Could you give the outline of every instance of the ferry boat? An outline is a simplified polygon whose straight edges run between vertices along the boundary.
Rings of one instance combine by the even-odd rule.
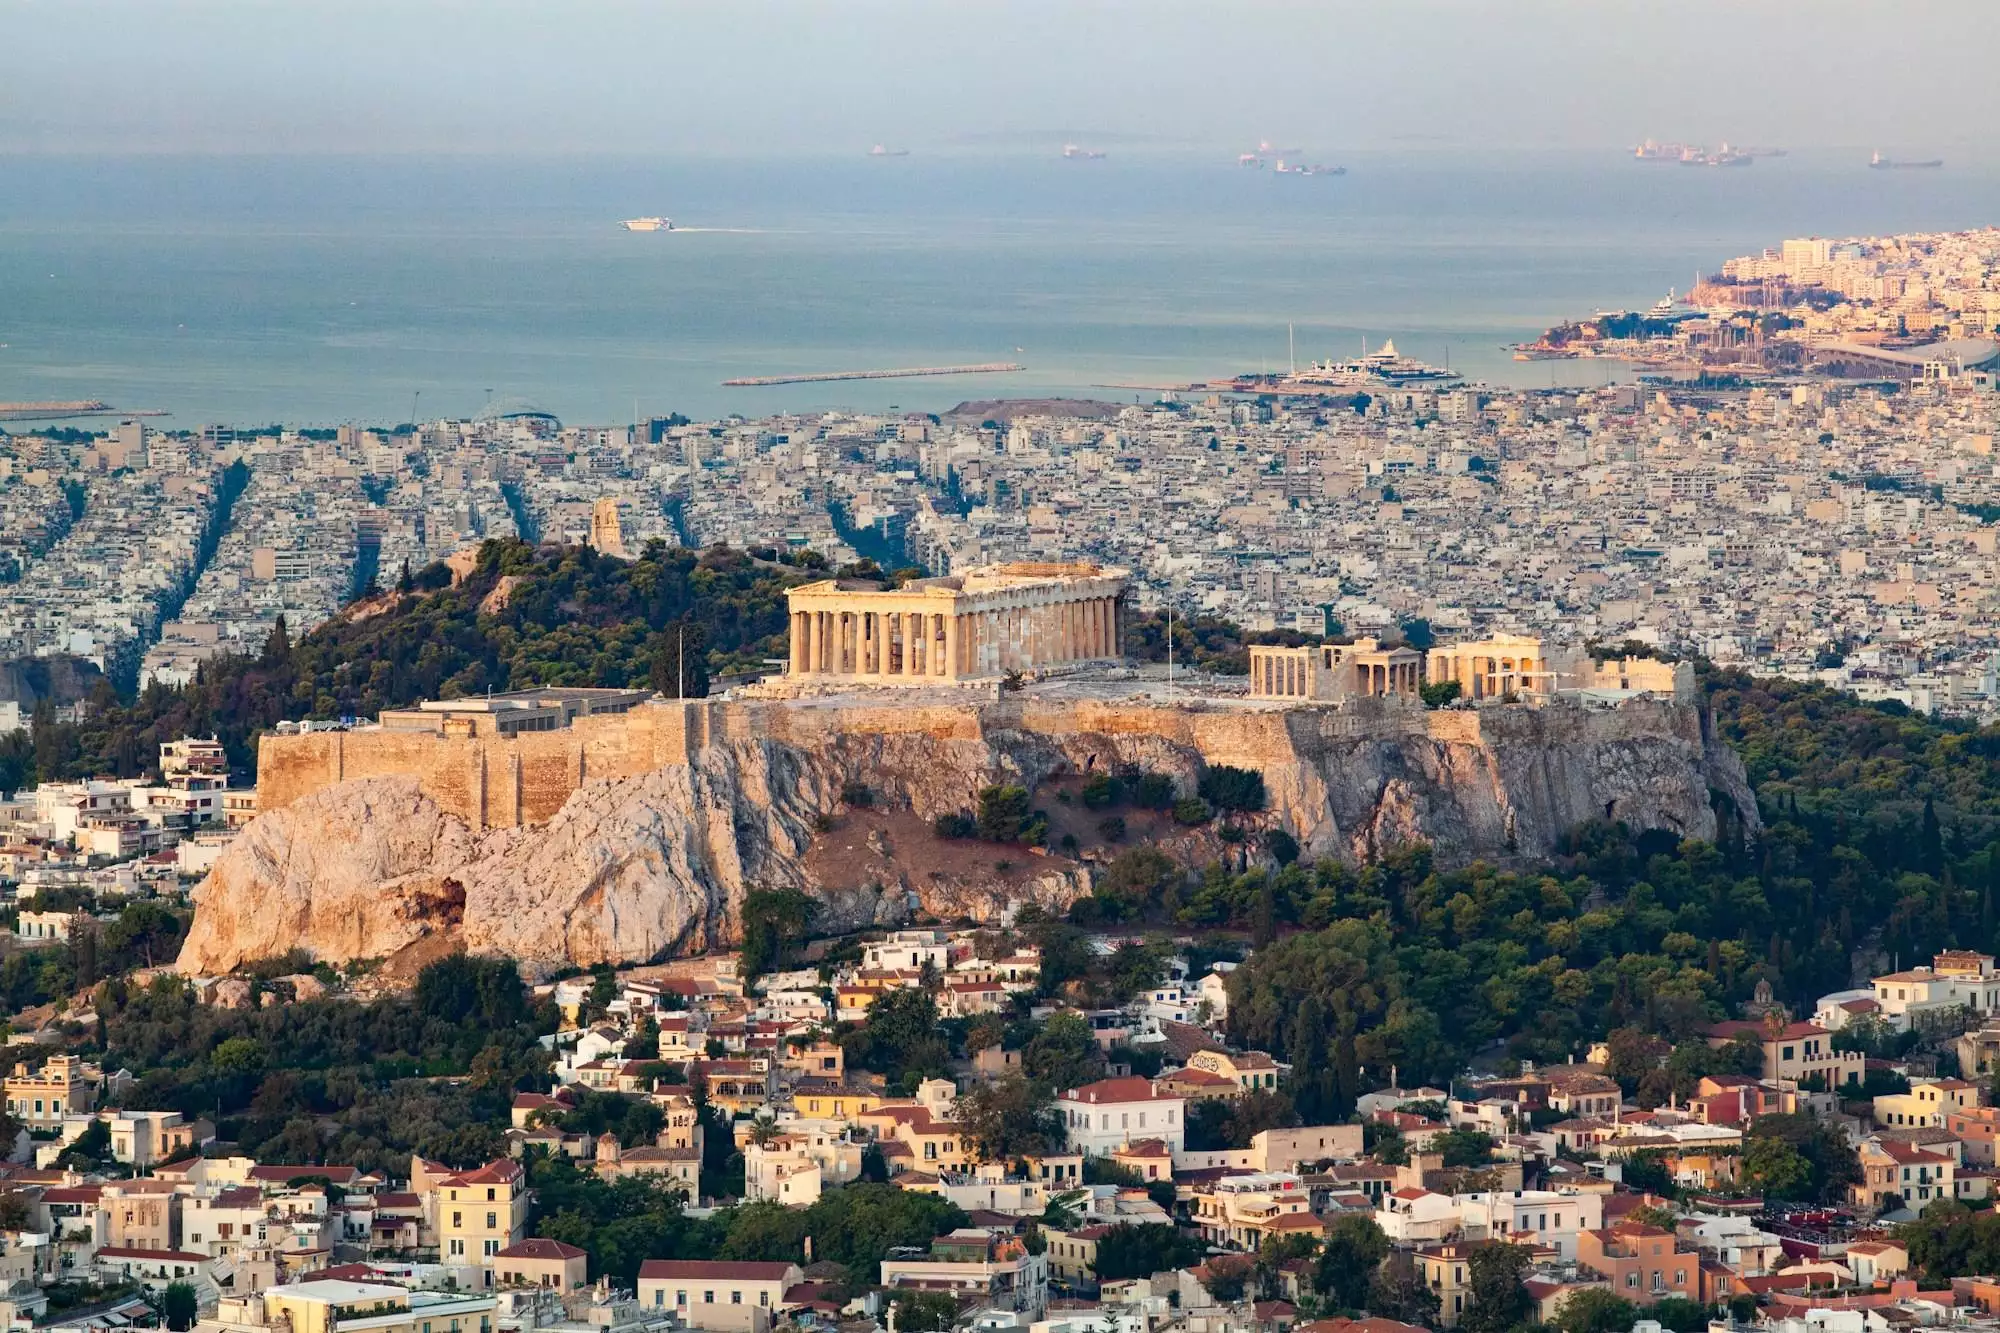
[[[879,142],[870,149],[869,156],[877,158],[894,157],[909,157],[909,149],[891,149]]]
[[[657,216],[647,216],[624,220],[621,225],[626,231],[641,232],[670,231],[674,229],[671,219]]]
[[[1255,153],[1241,153],[1237,160],[1240,167],[1252,169],[1262,169],[1265,164],[1264,159]]]
[[[1296,382],[1354,388],[1438,385],[1459,382],[1463,377],[1454,372],[1399,354],[1392,340],[1387,340],[1376,352],[1365,353],[1355,360],[1315,362],[1291,377]]]
[[[1281,158],[1275,165],[1275,173],[1308,176],[1344,176],[1347,169],[1343,166],[1330,167],[1316,164],[1305,164],[1289,165]]]
[[[1106,155],[1103,151],[1087,149],[1073,143],[1063,145],[1062,156],[1066,159],[1089,160],[1103,159]]]

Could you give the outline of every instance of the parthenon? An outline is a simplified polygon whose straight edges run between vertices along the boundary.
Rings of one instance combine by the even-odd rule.
[[[789,676],[796,680],[921,686],[1000,677],[1010,671],[1029,672],[1121,657],[1119,606],[1130,571],[1084,563],[1011,563],[972,568],[955,575],[917,580],[897,589],[883,589],[872,581],[832,579],[804,585],[787,592],[791,616]]]

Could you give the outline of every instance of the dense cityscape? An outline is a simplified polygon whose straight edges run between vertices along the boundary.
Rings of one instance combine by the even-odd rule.
[[[1257,19],[1248,0],[1187,64],[1155,41],[1187,16],[1123,14],[915,54],[976,11],[827,17],[779,3],[739,51],[674,5],[639,23],[552,11],[496,58],[510,5],[403,30],[422,2],[360,18],[373,83],[339,56],[351,19],[194,22],[144,55],[159,104],[131,104],[117,51],[156,21],[134,6],[94,38],[88,161],[35,164],[76,111],[23,77],[34,117],[0,118],[0,151],[58,211],[60,245],[0,205],[0,376],[36,389],[0,409],[0,1333],[1903,1333],[2000,1330],[2000,231],[1940,202],[1933,149],[1838,153],[1867,195],[1785,167],[1789,150],[1647,139],[1616,162],[1646,201],[1620,212],[1564,165],[1484,166],[1506,111],[1482,75],[1548,59],[1527,141],[1669,96],[1697,132],[1720,128],[1726,75],[1777,106],[1793,66],[1830,88],[1825,31],[1868,42],[1871,78],[1976,112],[1974,14],[1925,25],[1926,81],[1897,63],[1902,33],[1812,12],[1773,59],[1728,58],[1706,22],[1695,65],[1619,71],[1609,96],[1581,13],[1524,53],[1469,7]],[[1469,154],[1397,175],[1427,134],[1403,107],[1370,153],[1251,133],[1182,179],[1172,107],[1025,136],[955,121],[1000,70],[1007,123],[1075,116],[1043,76],[1220,110],[1260,83],[1396,101],[1373,27],[1410,11],[1426,99],[1480,123]],[[1545,320],[1612,267],[1614,218],[1660,255],[1793,225],[1809,204],[1870,235],[1774,235],[1648,307]],[[786,158],[786,135],[919,105],[945,152],[881,128],[838,165]],[[695,123],[730,115],[695,167],[609,154],[627,122]],[[469,384],[535,381],[584,405],[644,374],[629,420],[579,422]],[[1384,314],[1414,335],[1326,358],[1282,307],[1296,301],[1326,330]],[[315,160],[208,154],[209,102]],[[348,131],[397,157],[385,174],[294,113],[328,86]],[[473,128],[518,138],[479,169],[431,151]],[[1588,197],[1580,232],[1545,224],[1537,180]],[[93,222],[124,180],[148,181],[137,226]],[[208,420],[299,390],[298,421]],[[1772,49],[1753,6],[1728,16],[1742,52]],[[1446,196],[1492,203],[1435,233]],[[263,60],[213,79],[207,48]],[[1820,189],[1762,208],[1770,178]],[[407,420],[345,410],[407,398]],[[1286,356],[1245,368],[1272,328]]]

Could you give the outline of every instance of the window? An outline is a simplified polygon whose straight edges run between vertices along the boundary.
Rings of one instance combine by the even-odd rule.
[[[734,1289],[731,1293],[731,1299],[730,1303],[733,1305],[742,1305],[742,1292]]]
[[[768,1307],[769,1303],[769,1291],[764,1291],[759,1293],[759,1306]]]
[[[495,1228],[497,1224],[497,1214],[489,1211],[486,1215],[486,1221],[485,1225],[489,1229]]]
[[[462,1213],[455,1210],[452,1214],[452,1226],[456,1228],[462,1226]]]
[[[496,1191],[492,1188],[488,1188],[486,1192],[488,1202],[495,1201],[496,1197]]]
[[[714,1304],[714,1290],[705,1290],[703,1294],[705,1304]]]

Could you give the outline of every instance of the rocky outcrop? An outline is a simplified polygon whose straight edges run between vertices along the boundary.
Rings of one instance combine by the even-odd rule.
[[[926,707],[919,716],[874,704],[739,702],[688,713],[684,758],[637,771],[579,779],[547,819],[487,829],[447,806],[464,794],[430,773],[457,771],[424,759],[415,772],[332,779],[253,821],[196,891],[197,915],[179,964],[183,972],[218,973],[301,946],[325,962],[384,957],[442,937],[538,967],[651,960],[733,942],[743,896],[753,888],[799,887],[820,899],[827,925],[892,924],[918,909],[944,919],[997,920],[1030,899],[1058,909],[1090,887],[1095,818],[1059,798],[1091,773],[1138,769],[1170,774],[1187,790],[1211,763],[1260,769],[1271,800],[1261,822],[1290,830],[1310,853],[1356,859],[1411,839],[1432,842],[1442,862],[1544,855],[1575,824],[1603,815],[1696,838],[1713,837],[1712,789],[1755,816],[1740,764],[1708,736],[1694,707],[1645,701],[1614,710],[1555,707],[1446,712],[1238,708],[1008,700]],[[1019,782],[1079,841],[1084,859],[935,839],[930,821],[974,806],[980,787]],[[365,749],[351,748],[342,763],[361,765]]]

